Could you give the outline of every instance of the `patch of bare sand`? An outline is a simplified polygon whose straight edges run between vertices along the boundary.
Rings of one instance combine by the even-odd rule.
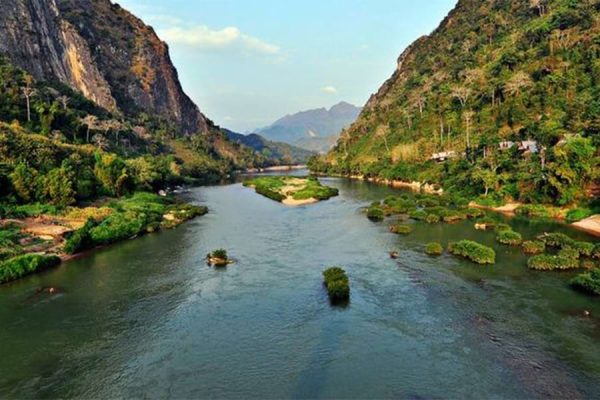
[[[302,200],[296,200],[291,196],[289,196],[281,202],[285,205],[292,206],[299,206],[317,203],[318,201],[317,199],[313,198],[306,199]]]
[[[581,230],[596,236],[600,236],[600,215],[595,215],[580,221],[571,225]]]

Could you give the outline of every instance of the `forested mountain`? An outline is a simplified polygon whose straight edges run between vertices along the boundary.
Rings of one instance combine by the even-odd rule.
[[[7,203],[47,203],[63,206],[105,195],[117,196],[141,189],[152,190],[192,178],[203,182],[221,179],[236,169],[265,165],[266,160],[247,147],[230,141],[224,133],[202,114],[181,88],[176,71],[170,60],[167,45],[159,40],[152,29],[110,0],[0,0],[0,198]]]
[[[278,120],[268,127],[257,130],[256,133],[272,141],[288,143],[312,151],[321,152],[325,152],[329,151],[336,141],[340,132],[354,122],[360,113],[361,109],[345,102],[340,102],[329,109],[323,108],[300,112],[292,115],[288,115]]]
[[[356,123],[343,133],[335,149],[327,156],[311,163],[314,170],[346,174],[356,174],[408,181],[420,181],[443,185],[446,189],[493,197],[531,202],[552,202],[564,205],[586,200],[595,193],[598,181],[598,146],[600,142],[600,2],[592,0],[460,0],[455,8],[434,32],[417,40],[399,57],[397,71],[368,102]]]
[[[226,135],[232,142],[239,143],[252,149],[256,152],[258,157],[264,158],[265,165],[283,165],[306,164],[311,157],[316,154],[311,151],[285,143],[271,141],[257,134],[244,135],[223,129]]]

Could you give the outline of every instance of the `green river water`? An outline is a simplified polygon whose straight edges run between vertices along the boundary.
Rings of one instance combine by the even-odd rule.
[[[187,198],[209,207],[210,213],[175,230],[128,241],[63,264],[59,268],[0,287],[0,398],[398,398],[417,399],[450,398],[600,398],[600,300],[570,290],[567,283],[572,273],[530,272],[519,249],[496,245],[493,232],[474,231],[472,221],[451,225],[416,224],[411,236],[396,236],[388,232],[387,224],[372,223],[363,215],[361,208],[396,191],[386,187],[338,179],[322,179],[327,184],[340,188],[340,197],[311,206],[290,208],[269,200],[238,184],[193,189]],[[426,242],[447,242],[465,238],[474,239],[497,249],[497,265],[483,267],[451,257],[430,258],[422,252]],[[351,303],[345,308],[330,307],[322,282],[322,270],[333,265],[344,266],[351,280]],[[513,219],[508,222],[528,239],[543,231],[561,230],[582,239],[592,239],[558,224]],[[203,258],[208,252],[223,246],[238,261],[224,270],[207,267]],[[39,287],[60,287],[61,294],[38,293]],[[389,250],[399,250],[399,260],[389,259]],[[585,309],[591,312],[592,318],[582,317]]]

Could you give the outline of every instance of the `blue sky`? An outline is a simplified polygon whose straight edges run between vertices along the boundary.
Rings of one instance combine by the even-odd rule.
[[[342,100],[361,106],[394,71],[397,57],[415,39],[432,31],[455,5],[457,0],[429,0],[425,1],[403,0],[192,0],[114,0],[155,28],[160,37],[168,43],[184,88],[205,114],[219,125],[242,132],[265,126],[284,115],[311,108],[328,107]]]

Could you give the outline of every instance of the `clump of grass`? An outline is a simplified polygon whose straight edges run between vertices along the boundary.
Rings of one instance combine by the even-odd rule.
[[[496,239],[498,242],[505,245],[516,246],[520,245],[523,241],[521,234],[518,233],[511,230],[503,230],[498,233]]]
[[[431,256],[438,256],[442,255],[444,250],[442,245],[441,244],[436,242],[431,242],[433,243],[428,243],[425,248],[426,255],[427,254]]]
[[[535,240],[533,241],[527,241],[523,242],[522,247],[523,245],[523,250],[525,254],[536,255],[544,253],[546,249],[546,245],[543,241]]]
[[[435,224],[440,222],[441,220],[440,216],[435,214],[428,214],[426,218],[426,222],[430,224]]]
[[[389,230],[393,233],[406,235],[411,233],[413,229],[410,225],[397,223],[398,224],[391,225]]]
[[[575,209],[569,210],[566,215],[565,218],[568,223],[572,223],[580,221],[589,217],[593,215],[594,211],[588,208],[577,208]]]
[[[335,304],[342,302],[348,301],[350,296],[350,282],[345,270],[339,267],[332,267],[323,272],[324,280],[324,284],[327,289],[330,301]]]
[[[385,215],[384,211],[379,203],[373,203],[367,210],[367,218],[371,220],[371,221],[378,222],[383,221]]]
[[[34,254],[29,254],[13,258],[0,263],[0,283],[3,283],[18,279],[24,276],[50,268],[54,267],[60,264],[61,261],[59,257]]]
[[[491,248],[483,245],[474,241],[466,240],[461,241],[449,244],[448,251],[452,254],[468,259],[479,264],[494,264],[496,257],[495,251]]]
[[[588,272],[583,273],[572,279],[570,283],[572,287],[578,290],[594,295],[600,295],[600,269],[596,268]]]
[[[409,217],[414,220],[421,221],[425,221],[428,215],[428,214],[426,211],[422,210],[414,210],[409,213]]]
[[[553,255],[544,254],[531,257],[528,261],[528,267],[531,269],[544,271],[578,269],[579,267],[579,262],[577,258],[573,258],[565,255]]]

